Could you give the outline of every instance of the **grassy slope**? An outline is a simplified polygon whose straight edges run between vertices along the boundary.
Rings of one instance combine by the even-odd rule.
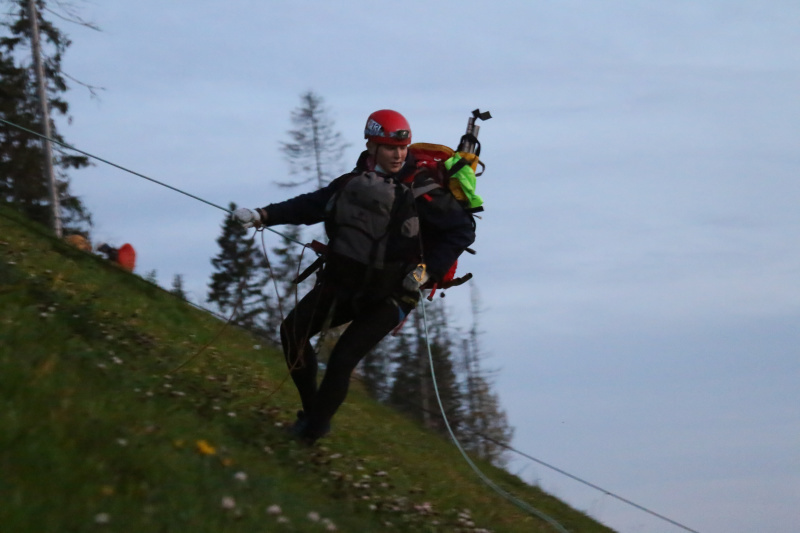
[[[3,531],[43,533],[102,529],[110,531],[190,531],[194,532],[325,531],[330,519],[339,531],[474,531],[483,528],[497,532],[555,531],[506,502],[479,481],[452,444],[369,399],[356,383],[335,421],[334,433],[315,448],[305,448],[286,438],[283,426],[292,420],[297,401],[279,353],[247,334],[195,309],[152,284],[56,240],[8,210],[0,209],[0,524]],[[571,532],[603,532],[611,530],[504,471],[478,463],[495,482],[556,519]],[[266,512],[271,505],[281,506],[280,516]],[[312,510],[324,519],[315,523],[307,517]],[[197,351],[221,332],[208,349]]]

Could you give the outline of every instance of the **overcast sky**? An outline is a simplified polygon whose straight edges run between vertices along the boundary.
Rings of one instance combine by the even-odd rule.
[[[516,431],[513,446],[703,533],[796,533],[800,495],[800,239],[800,3],[793,1],[604,1],[314,2],[104,0],[79,3],[83,16],[103,28],[99,33],[56,20],[73,39],[63,67],[73,78],[104,88],[98,102],[74,83],[70,96],[72,125],[59,121],[61,134],[73,145],[221,205],[262,206],[289,195],[273,183],[287,178],[288,168],[279,150],[303,91],[313,90],[324,98],[338,130],[351,142],[346,158],[350,167],[363,147],[362,128],[369,112],[388,107],[407,115],[415,140],[455,145],[473,108],[492,111],[480,134],[487,170],[478,185],[486,204],[475,247],[479,255],[463,259],[460,269],[473,272],[485,311],[481,317],[488,366],[497,369],[496,389]],[[104,165],[72,173],[72,187],[95,216],[95,239],[116,244],[131,242],[139,253],[138,272],[156,270],[162,286],[181,273],[194,300],[203,302],[223,212]],[[674,532],[680,529],[522,459],[510,469],[622,532]],[[469,290],[451,290],[447,298],[458,320],[468,324]]]

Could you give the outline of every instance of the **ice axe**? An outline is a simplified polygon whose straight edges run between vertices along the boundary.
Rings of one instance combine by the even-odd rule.
[[[475,176],[480,176],[485,169],[485,165],[477,158],[480,154],[481,146],[477,138],[480,128],[476,121],[481,120],[486,121],[492,117],[489,111],[481,112],[480,109],[475,109],[469,119],[465,134],[460,139],[457,152],[464,154],[474,154],[474,160],[476,164],[481,166],[481,172],[476,172]],[[477,170],[474,166],[472,170]]]

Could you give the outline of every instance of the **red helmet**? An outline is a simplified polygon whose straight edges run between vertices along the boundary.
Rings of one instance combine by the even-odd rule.
[[[365,138],[378,144],[385,144],[403,146],[408,146],[411,142],[411,131],[408,121],[398,112],[391,110],[379,110],[371,114],[368,119],[365,128]]]

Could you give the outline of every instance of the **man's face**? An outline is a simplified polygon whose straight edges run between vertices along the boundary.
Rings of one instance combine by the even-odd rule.
[[[400,171],[406,159],[408,148],[407,146],[398,146],[381,144],[376,146],[375,157],[375,162],[387,172],[392,174]]]

